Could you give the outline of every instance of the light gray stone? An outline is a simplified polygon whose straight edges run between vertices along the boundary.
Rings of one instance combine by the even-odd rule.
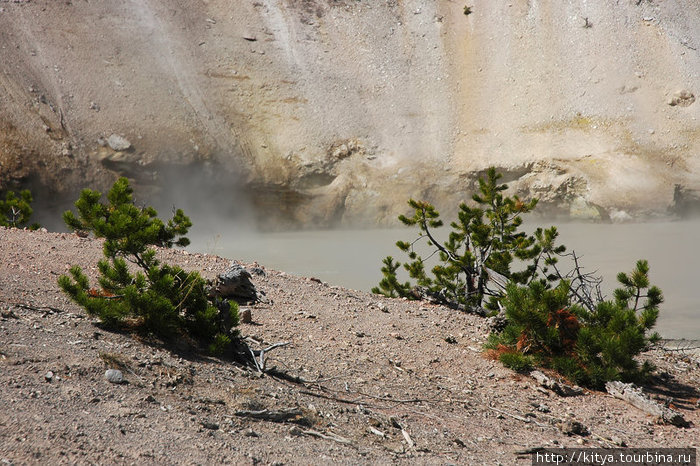
[[[131,147],[131,143],[125,138],[115,134],[111,134],[107,140],[107,143],[112,150],[117,151],[123,151],[127,150]]]
[[[105,379],[112,383],[119,384],[123,383],[124,381],[123,375],[121,371],[114,369],[108,369],[105,373]]]

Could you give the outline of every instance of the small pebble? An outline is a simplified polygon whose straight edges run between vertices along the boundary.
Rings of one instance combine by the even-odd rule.
[[[48,371],[44,376],[44,377],[47,382],[52,382],[52,381],[54,378],[54,374],[52,371]]]

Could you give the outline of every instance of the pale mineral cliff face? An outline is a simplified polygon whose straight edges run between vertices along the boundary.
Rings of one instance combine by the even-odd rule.
[[[622,218],[664,214],[672,203],[675,184],[691,190],[700,188],[700,104],[693,101],[700,92],[700,5],[696,0],[471,1],[471,14],[464,15],[464,2],[425,0],[330,0],[186,1],[61,2],[47,1],[0,2],[0,190],[22,184],[41,187],[52,198],[87,185],[104,189],[118,173],[132,176],[142,188],[161,184],[171,192],[191,188],[207,197],[216,187],[218,204],[227,202],[220,190],[246,194],[253,208],[291,221],[320,225],[392,222],[410,197],[430,199],[443,208],[470,197],[476,176],[491,164],[501,168],[515,193],[540,197],[549,211],[577,216]],[[122,150],[107,143],[110,135],[122,135],[132,147]]]

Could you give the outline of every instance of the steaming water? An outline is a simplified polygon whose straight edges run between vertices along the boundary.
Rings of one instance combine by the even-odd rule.
[[[605,278],[604,291],[609,295],[616,284],[615,277],[619,271],[631,271],[639,258],[649,260],[651,282],[662,289],[665,299],[656,329],[666,338],[700,339],[700,283],[698,271],[700,267],[700,222],[661,222],[656,223],[615,225],[605,224],[559,224],[560,242],[581,256],[586,271],[596,271]],[[203,234],[193,238],[193,250],[249,262],[256,261],[267,267],[296,275],[317,277],[331,284],[367,291],[381,279],[381,259],[389,254],[402,261],[404,255],[394,245],[397,239],[409,240],[413,238],[413,230],[407,229],[349,231],[345,230],[260,233],[239,231],[234,227],[223,230],[219,233]]]

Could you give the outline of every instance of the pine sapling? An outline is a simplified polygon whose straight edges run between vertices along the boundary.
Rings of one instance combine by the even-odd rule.
[[[101,203],[101,193],[86,189],[75,204],[79,215],[70,211],[64,212],[64,220],[69,227],[105,239],[103,250],[105,258],[98,262],[98,288],[91,287],[88,278],[79,266],[72,266],[70,274],[59,277],[58,284],[75,302],[87,310],[88,314],[98,316],[104,324],[115,327],[125,325],[129,320],[138,327],[166,339],[184,336],[192,338],[208,346],[211,351],[221,354],[231,343],[236,334],[235,328],[238,323],[236,303],[213,303],[208,296],[207,282],[196,271],[188,272],[177,266],[163,264],[157,259],[155,247],[186,246],[190,242],[185,236],[192,222],[179,208],[167,223],[160,220],[152,207],[137,207],[133,200],[133,192],[126,178],[120,178],[107,193],[107,203]]]
[[[524,284],[532,281],[542,269],[556,262],[555,255],[564,251],[563,247],[554,244],[557,235],[555,227],[546,230],[538,229],[533,236],[521,231],[522,215],[531,212],[537,204],[537,200],[523,201],[516,196],[505,196],[504,192],[508,186],[500,183],[501,175],[493,168],[489,168],[485,178],[479,178],[479,192],[472,197],[473,207],[463,203],[459,206],[458,219],[450,224],[451,230],[446,241],[440,241],[435,234],[435,230],[443,226],[438,210],[429,202],[410,199],[408,203],[413,210],[412,217],[401,215],[398,219],[405,225],[419,227],[418,236],[412,241],[397,241],[396,246],[408,256],[409,262],[402,264],[415,285],[400,282],[397,277],[397,270],[401,264],[388,257],[384,259],[383,280],[373,291],[388,296],[403,296],[411,298],[428,298],[458,309],[478,311],[486,299],[491,310],[497,308],[496,300],[504,294],[504,282],[511,281]],[[423,258],[414,247],[420,242],[426,243],[430,254]],[[429,260],[435,256],[437,262],[430,270],[425,269]],[[524,263],[524,269],[516,271],[511,270],[516,263]]]
[[[8,191],[5,195],[5,200],[0,200],[0,226],[22,228],[28,225],[30,218],[33,213],[32,205],[33,199],[30,191],[26,189],[20,192],[18,196],[14,191]],[[40,224],[34,223],[28,226],[33,230],[40,228]]]

